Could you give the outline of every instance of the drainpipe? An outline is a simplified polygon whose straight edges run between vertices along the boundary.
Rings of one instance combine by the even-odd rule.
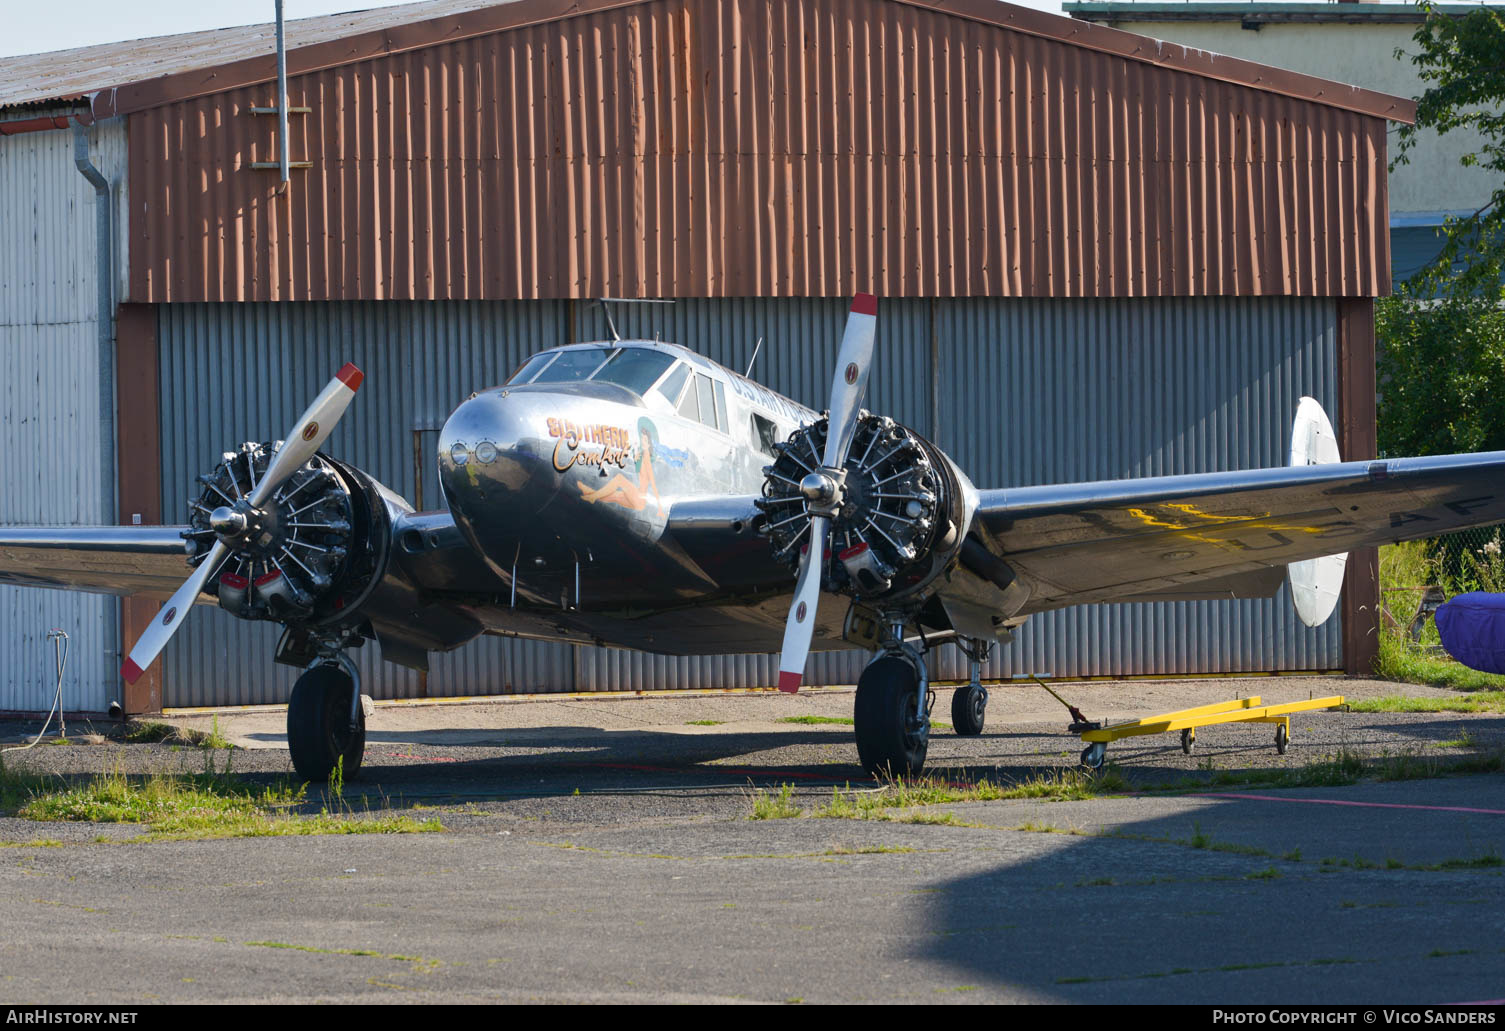
[[[113,226],[110,183],[89,159],[88,128],[76,117],[72,124],[75,166],[94,188],[96,196],[96,264],[98,340],[97,348],[100,457],[99,471],[104,505],[101,523],[109,526],[118,522],[115,475],[115,365],[113,287]],[[106,620],[106,653],[119,658],[118,627],[113,620]]]

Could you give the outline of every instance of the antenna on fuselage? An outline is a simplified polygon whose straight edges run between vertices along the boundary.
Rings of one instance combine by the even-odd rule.
[[[618,341],[622,339],[613,320],[608,305],[612,303],[639,304],[672,304],[676,302],[672,299],[624,298],[602,297],[595,302],[601,305],[614,340]],[[654,339],[660,339],[660,334],[656,331]]]
[[[755,348],[743,377],[750,379],[752,370],[757,357],[760,351],[763,339],[760,335],[755,345]]]
[[[613,321],[608,303],[608,299],[602,298],[600,303],[604,313],[611,333],[615,341],[620,341],[621,337]]]

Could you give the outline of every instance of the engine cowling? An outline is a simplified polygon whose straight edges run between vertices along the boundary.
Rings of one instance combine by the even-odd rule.
[[[821,564],[822,591],[845,594],[867,601],[899,602],[921,594],[957,557],[975,506],[975,491],[946,455],[924,437],[890,418],[862,410],[839,487],[840,504],[831,516],[830,551]],[[761,530],[767,535],[775,557],[797,572],[803,551],[808,547],[813,503],[808,478],[820,469],[829,423],[823,418],[798,430],[776,448],[775,462],[764,469],[763,497],[756,502],[764,514]]]
[[[248,502],[281,442],[246,442],[235,452],[225,452],[216,468],[196,478],[204,488],[199,498],[190,500],[190,529],[184,533],[194,546],[191,564],[202,563],[217,537],[231,550],[217,577],[204,590],[217,593],[220,606],[240,619],[277,621],[294,626],[315,627],[338,624],[351,618],[384,572],[390,539],[390,518],[378,484],[359,471],[318,453],[288,477],[258,510]]]

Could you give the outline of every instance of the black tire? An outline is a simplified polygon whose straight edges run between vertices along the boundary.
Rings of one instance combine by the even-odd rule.
[[[363,758],[365,743],[365,718],[363,709],[358,707],[358,727],[353,732],[350,726],[350,708],[354,682],[346,672],[334,665],[320,665],[302,674],[294,685],[288,708],[287,727],[289,746],[295,771],[300,778],[309,783],[326,783],[342,757],[342,780],[351,781],[358,775]]]
[[[980,735],[984,729],[987,692],[979,685],[969,685],[956,689],[953,694],[951,708],[953,728],[959,736],[973,736]]]
[[[868,665],[859,680],[854,712],[856,737],[860,761],[869,773],[878,776],[917,776],[923,768],[928,748],[928,728],[917,731],[910,729],[912,717],[917,707],[919,676],[907,660],[893,656],[885,656]]]
[[[1276,749],[1278,754],[1282,755],[1286,754],[1288,746],[1288,732],[1284,724],[1278,724],[1276,730],[1275,739]]]
[[[1181,732],[1181,747],[1185,755],[1189,755],[1193,754],[1195,747],[1195,739],[1190,729],[1183,729]]]

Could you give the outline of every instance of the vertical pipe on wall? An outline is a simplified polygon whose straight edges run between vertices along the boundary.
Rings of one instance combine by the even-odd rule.
[[[116,520],[115,459],[114,449],[116,410],[113,316],[113,245],[111,191],[109,182],[89,158],[88,127],[75,116],[72,123],[75,167],[95,189],[96,235],[95,269],[97,301],[97,330],[99,469],[102,511],[95,515],[102,524],[113,524]],[[103,629],[103,651],[118,661],[120,657],[118,628],[107,620]]]
[[[279,191],[285,190],[290,178],[290,170],[288,131],[288,97],[287,90],[283,0],[275,0],[276,31],[277,97],[279,155],[280,182]]]

